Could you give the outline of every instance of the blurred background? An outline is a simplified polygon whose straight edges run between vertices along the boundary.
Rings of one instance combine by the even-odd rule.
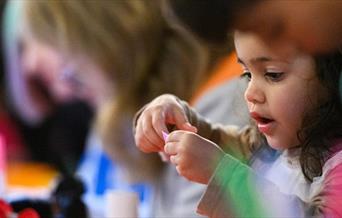
[[[27,207],[35,208],[42,217],[106,217],[106,193],[115,190],[137,193],[138,201],[138,217],[199,217],[195,210],[204,189],[203,185],[192,183],[179,176],[174,168],[162,160],[158,154],[144,154],[135,148],[132,130],[132,120],[136,111],[155,97],[164,93],[172,93],[187,101],[203,115],[212,120],[242,126],[248,123],[248,115],[242,96],[246,84],[238,79],[241,71],[237,64],[230,37],[226,36],[219,45],[212,45],[195,36],[181,24],[170,8],[168,1],[150,0],[120,0],[116,1],[100,0],[58,0],[1,0],[1,37],[0,144],[1,198],[10,203],[16,213]]]

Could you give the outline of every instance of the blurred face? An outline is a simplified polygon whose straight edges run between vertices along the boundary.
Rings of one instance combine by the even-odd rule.
[[[59,73],[61,70],[62,64],[62,60],[58,52],[52,48],[48,46],[29,38],[22,39],[21,59],[22,69],[25,79],[33,86],[35,86],[39,84],[47,89],[51,96],[53,101],[60,102],[66,101],[73,97],[73,94],[71,89],[67,84],[62,82],[59,78]],[[40,97],[38,93],[33,89],[34,87],[30,87],[31,97],[35,98],[36,102],[38,102]],[[30,83],[30,82],[36,81],[34,84]]]
[[[266,41],[274,46],[281,44],[293,44],[301,50],[312,53],[319,53],[331,50],[342,44],[342,2],[339,0],[313,0],[309,1],[303,0],[279,1],[268,1],[266,0],[259,3],[254,7],[243,12],[236,22],[236,28],[245,31],[252,31],[257,33]]]
[[[85,57],[81,55],[79,56],[75,55],[70,58],[64,61],[65,64],[60,73],[60,77],[62,81],[68,84],[76,95],[90,104],[94,109],[98,109],[111,98],[113,93],[112,91],[114,87],[113,86],[110,78],[107,77],[105,72],[99,67],[90,60]]]
[[[60,51],[52,47],[31,39],[24,41],[21,57],[25,77],[29,80],[33,78],[40,81],[52,95],[54,101],[61,102],[67,101],[74,98],[82,99],[95,108],[97,108],[105,102],[109,95],[110,90],[112,90],[111,84],[109,79],[107,79],[104,72],[92,62],[81,55],[66,55]],[[39,90],[34,93],[31,93],[35,99],[36,104],[40,104],[42,109],[46,106],[42,103]]]
[[[322,93],[320,83],[316,78],[314,69],[315,65],[311,57],[298,53],[296,49],[290,49],[285,52],[279,52],[265,45],[256,35],[238,32],[235,35],[235,43],[238,59],[243,68],[244,75],[249,81],[248,86],[245,92],[245,96],[251,116],[255,121],[260,132],[264,134],[271,147],[281,150],[300,145],[296,134],[300,128],[305,113],[317,106],[319,98],[317,94]]]

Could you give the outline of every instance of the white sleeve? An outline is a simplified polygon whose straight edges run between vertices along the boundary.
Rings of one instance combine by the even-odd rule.
[[[211,217],[267,217],[302,217],[313,216],[314,210],[306,203],[301,200],[296,196],[292,195],[287,195],[280,192],[276,185],[261,176],[257,175],[254,170],[239,161],[230,155],[226,155],[219,164],[198,206],[197,213]]]

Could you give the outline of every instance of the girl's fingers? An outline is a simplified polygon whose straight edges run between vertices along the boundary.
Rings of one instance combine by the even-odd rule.
[[[178,130],[172,132],[168,135],[166,143],[173,142],[179,142],[185,134],[189,133],[188,131]]]
[[[179,110],[179,108],[173,110],[173,117],[174,123],[177,127],[177,128],[181,130],[185,130],[193,132],[193,131],[197,131],[196,127],[193,127],[189,122],[183,110]]]
[[[164,145],[165,144],[163,139],[161,138],[160,137],[158,133],[157,133],[152,125],[152,117],[147,117],[141,122],[142,124],[142,130],[144,135],[148,140],[149,141],[153,144],[159,147],[160,150],[162,150]]]
[[[197,133],[197,129],[194,125],[193,127],[189,122],[187,122],[183,124],[183,130],[189,131],[195,133]]]
[[[152,122],[151,120],[152,126],[152,127],[156,133],[157,133],[160,140],[164,141],[164,139],[162,133],[163,132],[168,133],[168,130],[166,126],[166,122],[164,114],[160,112],[158,114],[158,112],[153,115],[155,116],[152,116]]]
[[[176,155],[177,153],[177,145],[176,143],[168,142],[169,143],[165,144],[164,151],[167,155]]]
[[[141,137],[139,140],[139,144],[136,145],[140,148],[139,149],[146,153],[148,153],[160,151],[160,148],[156,145],[152,143],[145,137]]]
[[[159,156],[160,156],[162,161],[165,162],[169,162],[170,160],[170,156],[168,155],[164,152],[158,152]]]
[[[172,155],[171,157],[170,155],[170,161],[172,164],[177,166],[177,156],[176,155]]]
[[[146,139],[145,141],[143,133],[140,122],[138,122],[136,126],[135,133],[134,132],[134,137],[136,145],[140,150],[144,151],[145,150],[144,146],[145,148]]]

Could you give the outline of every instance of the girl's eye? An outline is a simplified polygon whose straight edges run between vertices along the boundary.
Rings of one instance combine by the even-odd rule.
[[[266,72],[265,75],[266,78],[273,82],[277,82],[282,80],[284,75],[284,73],[282,72]]]
[[[249,81],[251,80],[251,73],[247,71],[243,72],[243,74],[239,77],[243,78],[246,78],[248,82]]]

